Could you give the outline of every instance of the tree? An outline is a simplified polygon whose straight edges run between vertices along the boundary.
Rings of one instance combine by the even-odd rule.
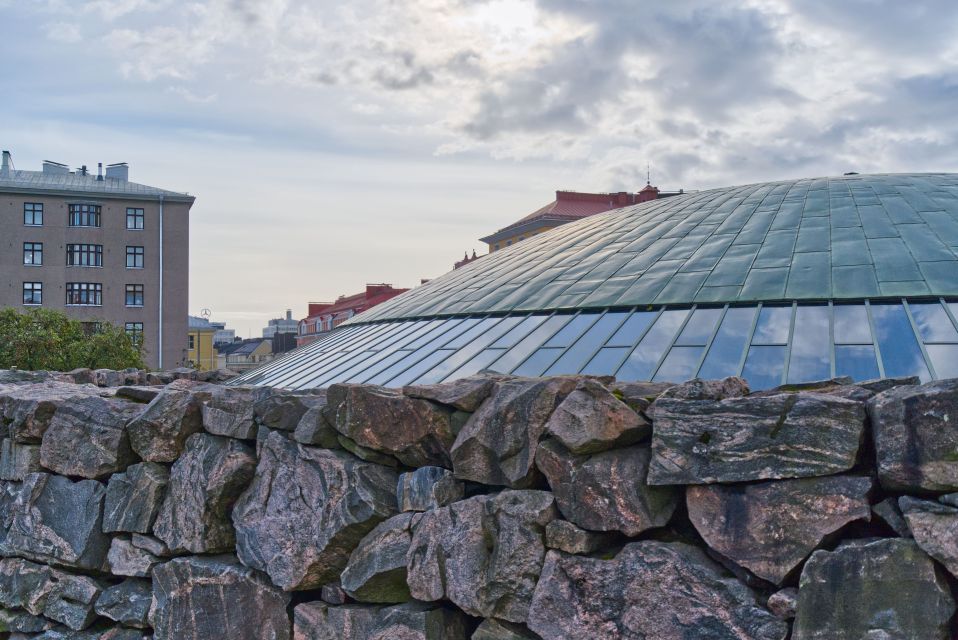
[[[80,367],[117,369],[132,368],[145,368],[142,358],[142,347],[122,328],[106,322],[85,323],[72,319],[60,312],[44,309],[34,309],[22,314],[13,308],[0,309],[0,369],[10,369],[68,371]]]

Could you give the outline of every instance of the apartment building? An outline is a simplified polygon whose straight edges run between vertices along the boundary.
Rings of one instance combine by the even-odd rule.
[[[169,368],[184,365],[187,359],[187,319],[189,256],[189,213],[195,197],[131,182],[127,163],[109,164],[104,173],[101,164],[95,175],[84,166],[74,170],[58,162],[44,161],[41,171],[16,170],[9,151],[3,151],[0,167],[0,261],[0,306],[27,309],[38,307],[56,309],[85,322],[107,321],[124,327],[144,346],[144,359],[152,368]]]

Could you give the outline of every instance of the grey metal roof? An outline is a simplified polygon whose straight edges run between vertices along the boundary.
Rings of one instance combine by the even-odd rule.
[[[106,178],[97,181],[97,176],[88,174],[84,175],[75,173],[55,174],[40,171],[12,170],[8,176],[0,176],[0,191],[7,192],[45,194],[71,194],[81,197],[104,198],[153,199],[163,196],[166,200],[186,202],[193,202],[195,198],[186,193],[171,191],[114,178]]]
[[[830,300],[958,295],[958,174],[924,173],[859,175],[783,181],[701,191],[619,209],[571,223],[496,252],[356,316],[348,324],[393,319],[491,313],[675,304]]]

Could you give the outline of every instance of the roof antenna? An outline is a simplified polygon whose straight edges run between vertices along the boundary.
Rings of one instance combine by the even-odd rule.
[[[651,163],[647,162],[647,186],[651,186],[651,177],[650,164]]]

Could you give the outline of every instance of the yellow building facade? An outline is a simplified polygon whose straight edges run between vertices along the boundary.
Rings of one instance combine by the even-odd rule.
[[[218,353],[214,345],[214,338],[217,328],[209,325],[207,321],[200,319],[194,319],[191,315],[189,323],[187,342],[187,359],[188,365],[198,370],[213,370],[217,368]]]

